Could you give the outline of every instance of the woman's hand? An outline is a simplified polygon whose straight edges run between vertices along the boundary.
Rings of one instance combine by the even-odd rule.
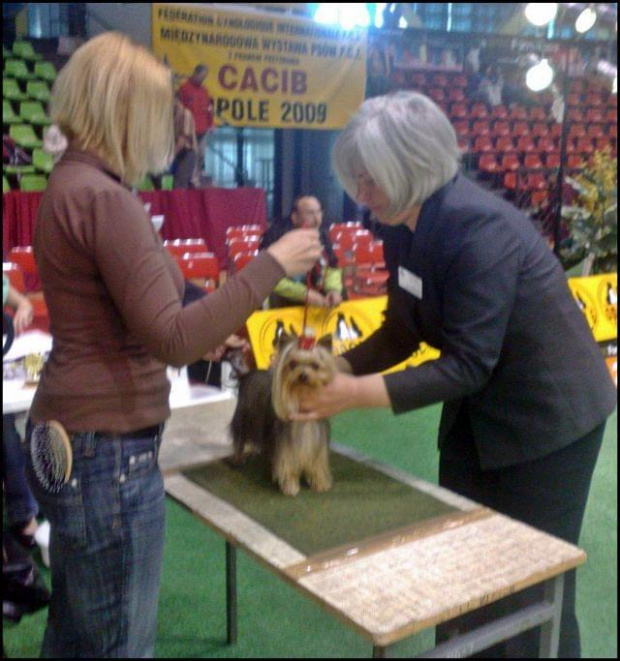
[[[329,384],[317,390],[308,390],[303,392],[300,399],[300,412],[290,416],[292,420],[307,421],[327,418],[350,409],[384,407],[390,406],[390,401],[383,377],[379,374],[357,377],[339,372]]]
[[[286,272],[287,277],[295,277],[306,273],[321,256],[322,249],[318,229],[295,229],[287,233],[266,249],[280,264]]]
[[[28,299],[24,297],[22,297],[16,309],[13,321],[15,333],[19,334],[25,330],[29,326],[30,326],[33,320],[33,309],[32,305]]]
[[[241,349],[245,351],[249,350],[250,346],[247,340],[244,339],[235,334],[233,334],[226,339],[224,344],[209,352],[202,356],[202,359],[206,361],[212,361],[219,362],[228,349]]]

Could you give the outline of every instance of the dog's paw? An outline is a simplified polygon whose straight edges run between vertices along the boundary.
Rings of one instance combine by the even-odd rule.
[[[329,491],[331,489],[333,482],[331,478],[332,477],[317,476],[308,478],[308,482],[311,489],[317,492],[322,493]]]
[[[285,480],[279,482],[280,491],[284,494],[288,496],[296,496],[300,490],[300,486],[299,481],[293,480]]]

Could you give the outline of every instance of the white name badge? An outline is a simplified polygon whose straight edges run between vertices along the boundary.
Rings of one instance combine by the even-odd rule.
[[[400,265],[398,273],[399,279],[399,286],[420,300],[423,298],[423,284],[422,279]]]

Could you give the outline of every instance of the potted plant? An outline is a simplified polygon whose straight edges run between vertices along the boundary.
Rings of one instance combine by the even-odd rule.
[[[565,177],[573,192],[572,205],[563,207],[561,216],[565,219],[568,236],[563,242],[560,248],[560,258],[566,271],[583,261],[582,276],[604,273],[617,272],[617,158],[611,156],[610,148],[595,153],[590,162],[584,166],[583,171],[574,177]]]

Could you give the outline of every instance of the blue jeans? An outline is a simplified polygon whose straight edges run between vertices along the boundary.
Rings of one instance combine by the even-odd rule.
[[[15,425],[15,414],[5,414],[3,420],[2,455],[3,455],[2,476],[4,486],[5,502],[8,523],[10,526],[26,524],[39,513],[38,503],[33,496],[25,475],[25,456],[20,437]]]
[[[157,462],[163,424],[157,433],[138,438],[120,438],[92,433],[72,434],[73,464],[71,477],[59,494],[49,494],[39,486],[29,458],[27,464],[28,477],[41,506],[51,524],[50,557],[52,592],[47,624],[41,654],[43,658],[65,657],[108,658],[154,658],[159,587],[164,545],[165,511],[163,479]],[[30,423],[25,436],[30,443]]]

